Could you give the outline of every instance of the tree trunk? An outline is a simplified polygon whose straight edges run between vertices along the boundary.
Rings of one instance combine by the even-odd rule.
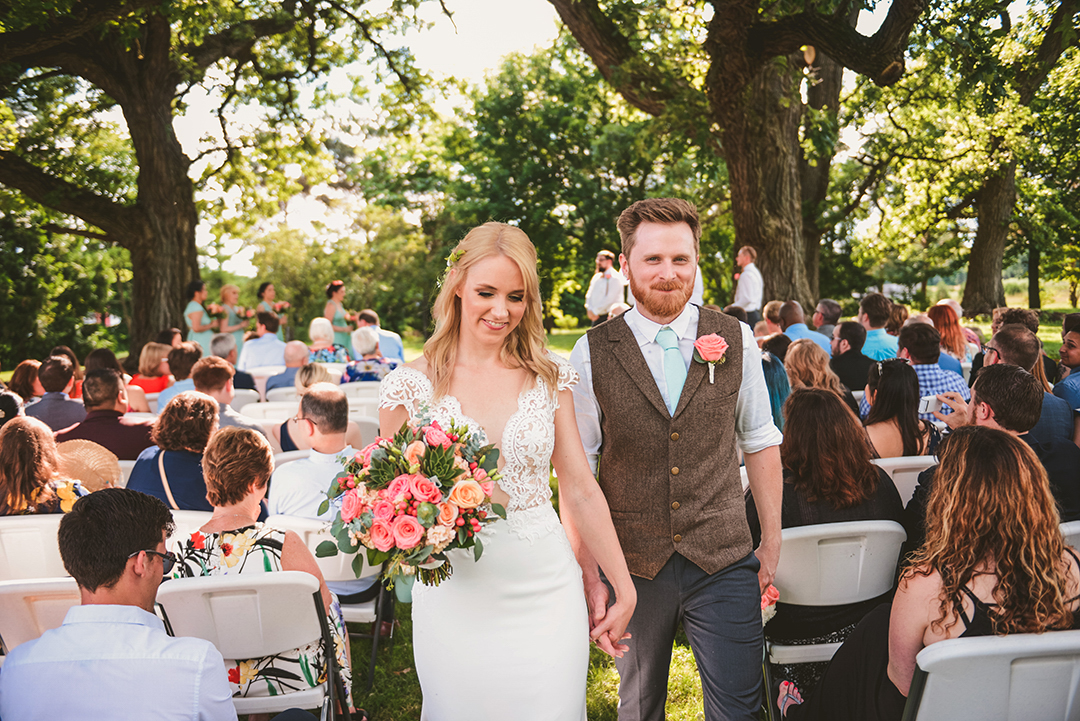
[[[968,275],[962,302],[966,316],[990,313],[994,308],[1005,305],[1002,277],[1004,250],[1016,196],[1015,180],[1016,166],[1015,160],[1003,166],[986,179],[978,197],[978,228],[969,259]]]
[[[1028,284],[1029,308],[1034,309],[1041,309],[1040,284],[1039,280],[1040,270],[1040,251],[1036,241],[1029,235],[1028,274]]]

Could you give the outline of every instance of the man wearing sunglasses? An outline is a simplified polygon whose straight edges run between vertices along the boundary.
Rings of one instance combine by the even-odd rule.
[[[68,718],[101,719],[237,719],[221,655],[209,641],[193,638],[171,638],[154,612],[155,595],[164,575],[170,571],[176,558],[166,551],[166,540],[174,525],[169,511],[161,500],[129,489],[108,488],[82,498],[61,521],[58,538],[63,564],[79,585],[82,605],[71,608],[61,626],[15,648],[5,661],[0,680],[0,718],[26,720]]]

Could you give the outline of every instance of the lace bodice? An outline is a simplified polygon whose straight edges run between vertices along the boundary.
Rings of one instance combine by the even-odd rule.
[[[499,484],[509,497],[507,522],[513,530],[524,537],[537,537],[553,522],[558,525],[558,517],[552,512],[549,479],[550,460],[555,444],[554,416],[558,405],[557,393],[550,390],[543,379],[538,378],[534,386],[521,392],[518,397],[518,408],[508,419],[502,435],[500,451],[504,463]],[[465,415],[457,398],[449,395],[435,399],[433,384],[421,371],[403,365],[385,377],[380,388],[380,408],[406,407],[411,420],[416,420],[422,413],[447,426],[452,419],[487,437],[484,429],[473,419]],[[559,368],[558,391],[568,388],[578,381],[578,375],[566,360],[552,355]]]

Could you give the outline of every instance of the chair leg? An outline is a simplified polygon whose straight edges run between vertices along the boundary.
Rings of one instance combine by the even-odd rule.
[[[374,683],[375,667],[381,634],[381,625],[385,617],[386,601],[384,590],[379,593],[376,603],[376,617],[374,621],[372,631],[371,654],[369,664],[367,681],[365,689],[365,694],[369,693],[373,688]]]
[[[781,718],[773,696],[773,677],[768,657],[768,650],[766,645],[766,647],[762,662],[764,685],[764,698],[768,721],[780,721]]]

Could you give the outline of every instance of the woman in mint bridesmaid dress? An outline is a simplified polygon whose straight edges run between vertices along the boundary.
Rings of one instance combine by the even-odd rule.
[[[228,284],[222,287],[220,294],[222,305],[226,312],[226,318],[221,321],[220,332],[232,334],[236,342],[237,359],[243,346],[245,329],[249,326],[249,319],[241,315],[238,311],[238,306],[240,290],[236,285]]]
[[[351,335],[352,328],[348,323],[343,305],[345,294],[345,287],[343,281],[334,280],[325,288],[328,301],[324,309],[324,317],[332,323],[335,336],[334,343],[347,349],[351,348]]]
[[[278,339],[284,341],[283,328],[287,322],[287,318],[278,314],[274,309],[273,303],[276,297],[276,290],[272,282],[264,282],[259,287],[257,295],[260,301],[257,306],[257,311],[269,313],[279,318],[280,324],[276,335]]]
[[[220,321],[210,318],[203,305],[208,295],[205,283],[199,279],[188,284],[186,291],[188,303],[184,311],[185,322],[188,328],[187,340],[199,343],[202,348],[203,358],[211,355],[210,348],[212,336]]]

